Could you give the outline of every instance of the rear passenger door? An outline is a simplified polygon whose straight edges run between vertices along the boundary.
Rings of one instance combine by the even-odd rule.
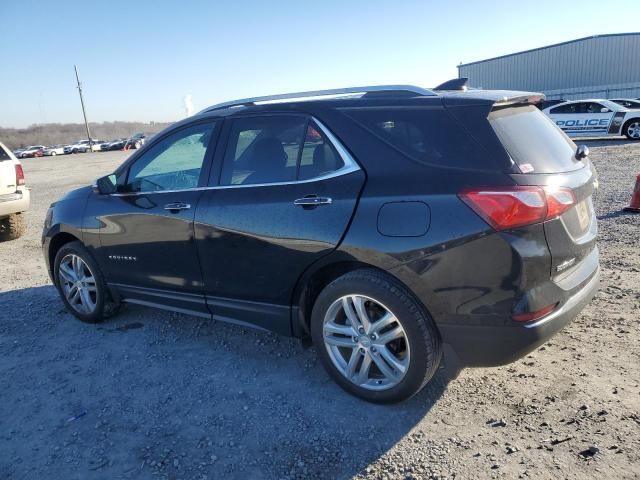
[[[293,290],[299,277],[309,265],[336,248],[345,231],[353,213],[365,176],[353,159],[326,127],[305,115],[284,114],[239,117],[226,120],[223,134],[227,147],[216,156],[218,172],[212,180],[212,187],[205,191],[198,205],[195,221],[195,235],[202,267],[206,300],[214,318],[254,325],[286,334],[290,333],[290,307]]]

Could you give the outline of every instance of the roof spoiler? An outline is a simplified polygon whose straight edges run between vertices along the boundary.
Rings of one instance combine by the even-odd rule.
[[[540,93],[525,93],[525,94],[509,96],[507,95],[495,101],[494,106],[499,107],[521,104],[537,105],[545,100],[545,95]]]
[[[432,89],[437,91],[442,90],[446,90],[450,91],[455,90],[465,91],[469,89],[467,85],[469,79],[466,77],[460,77],[462,78],[457,78],[449,80]]]

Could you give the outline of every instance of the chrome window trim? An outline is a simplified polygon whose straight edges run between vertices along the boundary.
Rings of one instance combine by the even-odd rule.
[[[292,181],[254,184],[246,184],[209,186],[184,189],[136,192],[122,193],[113,193],[108,195],[120,197],[142,195],[170,193],[230,189],[288,185],[312,183],[325,180],[352,173],[361,169],[357,162],[341,143],[324,124],[311,115],[311,120],[317,124],[332,145],[338,153],[344,164],[341,168],[332,172],[308,179]]]

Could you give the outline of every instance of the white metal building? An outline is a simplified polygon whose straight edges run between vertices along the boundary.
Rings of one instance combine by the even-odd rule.
[[[549,99],[562,98],[570,99],[593,98],[640,98],[640,32],[636,33],[611,34],[588,37],[521,52],[460,65],[458,67],[458,76],[469,78],[469,86],[488,89],[504,89],[543,92]]]

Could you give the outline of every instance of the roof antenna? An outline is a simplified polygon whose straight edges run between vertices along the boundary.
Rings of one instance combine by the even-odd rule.
[[[464,77],[460,77],[462,78],[457,78],[449,80],[441,84],[434,88],[434,90],[454,90],[467,91],[468,89],[467,82],[468,84],[468,78]]]

